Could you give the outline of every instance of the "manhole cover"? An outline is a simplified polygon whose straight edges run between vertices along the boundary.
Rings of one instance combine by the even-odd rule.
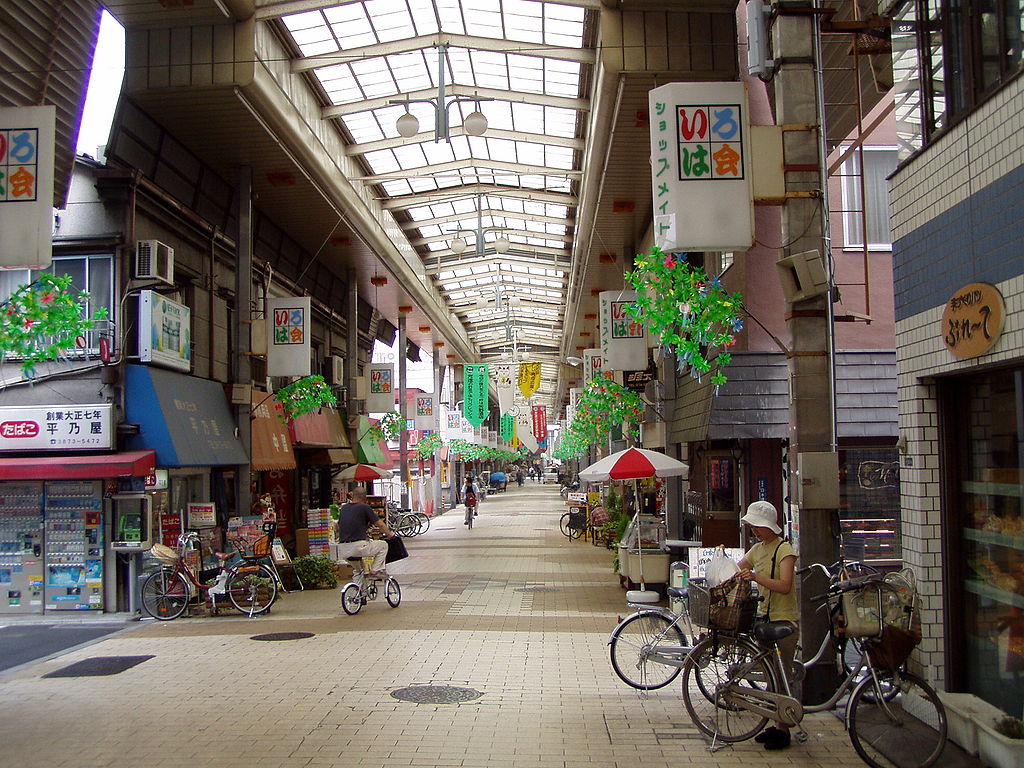
[[[551,587],[537,586],[532,587],[528,587],[515,589],[514,591],[519,592],[535,593],[548,592],[555,592],[559,591],[558,588]]]
[[[314,633],[304,632],[281,632],[277,633],[270,633],[253,636],[249,639],[261,641],[282,641],[303,639],[315,636]]]
[[[440,704],[467,702],[478,698],[484,694],[473,689],[451,686],[412,686],[391,691],[391,696],[399,700],[417,703]]]
[[[58,670],[43,675],[44,678],[101,676],[107,676],[117,674],[154,657],[152,654],[142,656],[102,657],[95,657],[83,660]]]

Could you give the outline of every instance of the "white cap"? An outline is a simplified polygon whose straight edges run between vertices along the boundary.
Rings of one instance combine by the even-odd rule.
[[[764,501],[756,501],[749,505],[746,513],[741,519],[741,521],[755,527],[764,527],[770,529],[776,534],[780,534],[782,529],[778,524],[778,514],[776,509],[770,502]]]

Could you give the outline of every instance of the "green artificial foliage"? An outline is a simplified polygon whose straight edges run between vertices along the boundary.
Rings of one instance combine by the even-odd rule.
[[[377,423],[371,426],[372,432],[380,439],[387,441],[393,440],[398,438],[405,427],[406,423],[401,414],[395,411],[389,411],[381,415]]]
[[[330,388],[321,376],[307,376],[283,387],[274,394],[275,406],[279,418],[286,423],[300,416],[314,412],[327,405],[335,405],[337,400]]]
[[[415,451],[420,459],[425,459],[431,456],[436,452],[445,444],[439,433],[431,433],[421,438],[415,447]]]
[[[10,354],[20,358],[22,370],[26,378],[34,378],[36,363],[57,360],[84,338],[86,333],[92,329],[93,323],[107,319],[107,310],[101,307],[92,318],[85,317],[85,306],[89,299],[88,291],[71,292],[72,277],[68,275],[58,277],[51,274],[41,274],[33,283],[18,287],[6,301],[0,304],[0,354]]]
[[[736,335],[742,328],[742,295],[725,291],[717,276],[710,278],[703,270],[676,259],[676,254],[667,254],[654,247],[650,254],[638,254],[632,272],[625,274],[626,280],[637,293],[637,300],[625,310],[634,319],[642,322],[668,353],[675,354],[680,372],[688,366],[692,376],[698,379],[715,367],[710,379],[716,390],[728,380],[722,371],[732,359],[726,350],[734,345]]]
[[[335,572],[335,563],[329,557],[308,555],[295,559],[294,564],[294,570],[305,587],[313,589],[322,588],[335,588],[337,584],[337,578]]]
[[[608,379],[598,378],[588,382],[579,400],[571,423],[562,435],[553,455],[560,460],[567,461],[583,455],[591,444],[603,443],[614,428],[624,425],[627,432],[632,433],[643,418],[645,404],[639,395]]]

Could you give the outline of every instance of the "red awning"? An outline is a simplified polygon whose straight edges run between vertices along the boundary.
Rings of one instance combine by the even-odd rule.
[[[76,479],[100,479],[126,476],[145,477],[153,473],[155,466],[155,450],[144,450],[102,455],[58,455],[38,458],[17,458],[3,457],[0,461],[0,480],[53,480]]]

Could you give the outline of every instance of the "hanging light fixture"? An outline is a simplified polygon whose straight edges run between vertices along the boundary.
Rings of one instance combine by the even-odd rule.
[[[511,244],[509,240],[503,236],[500,236],[495,243],[495,251],[499,254],[505,254],[510,250]]]
[[[473,136],[482,136],[486,131],[488,126],[488,122],[485,116],[479,109],[479,104],[477,104],[477,108],[471,113],[466,116],[463,121],[463,126],[466,133]]]
[[[455,255],[461,255],[466,250],[467,244],[465,240],[461,236],[455,238],[451,241],[450,248]]]
[[[407,138],[414,136],[419,132],[419,120],[408,111],[407,104],[407,111],[396,120],[396,128],[400,136]]]

